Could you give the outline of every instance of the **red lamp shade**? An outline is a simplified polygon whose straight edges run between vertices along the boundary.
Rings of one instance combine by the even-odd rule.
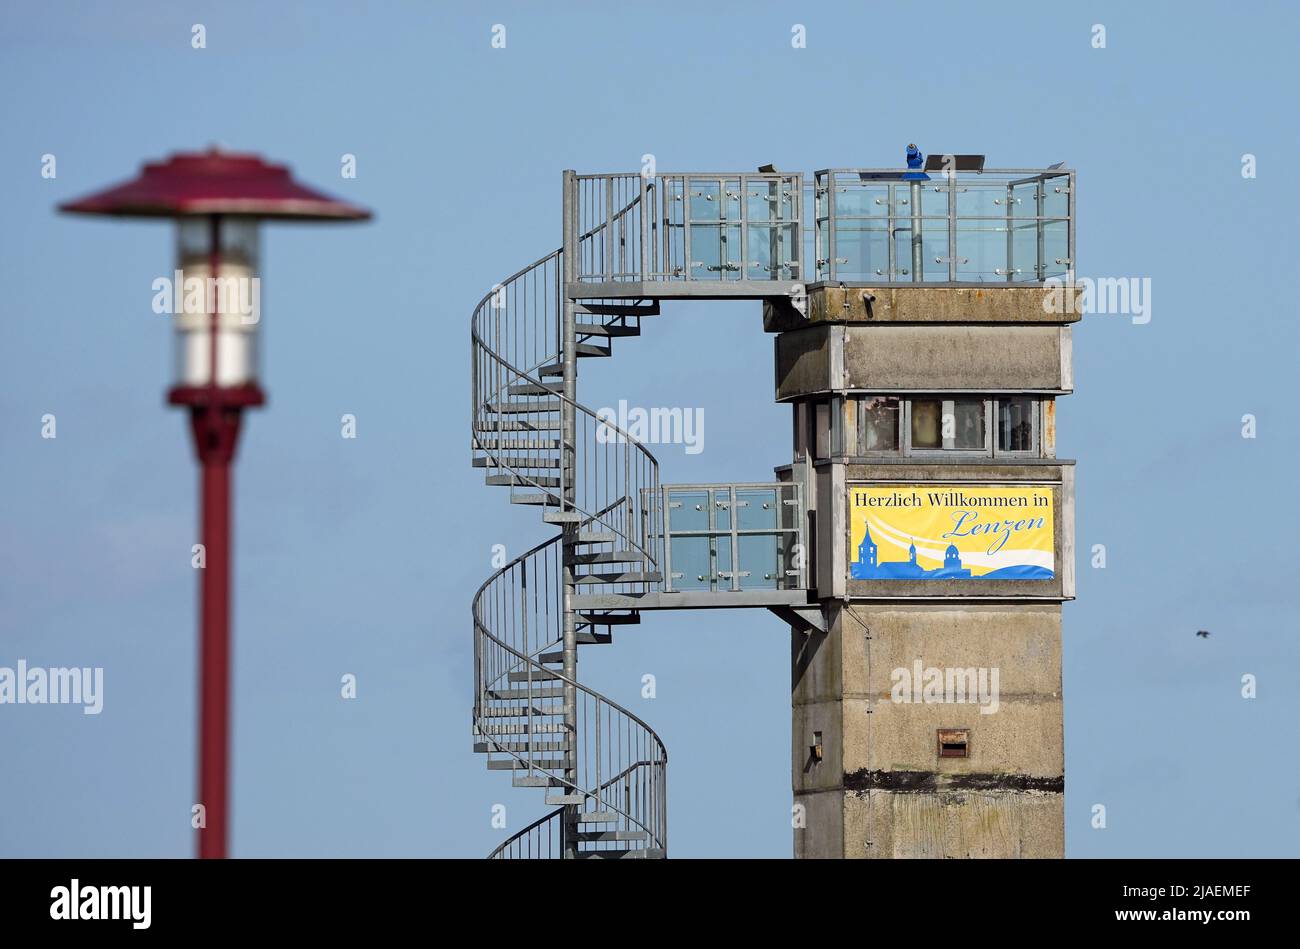
[[[294,220],[363,220],[371,217],[370,211],[308,188],[293,180],[287,166],[271,164],[256,155],[225,152],[213,147],[206,152],[178,153],[161,162],[147,163],[137,178],[98,193],[59,205],[62,212],[119,216],[174,217],[197,215],[231,215]]]
[[[164,161],[146,163],[137,178],[59,206],[61,211],[82,214],[173,219],[177,224],[177,258],[173,284],[175,302],[184,306],[167,308],[175,314],[177,370],[169,401],[183,405],[257,405],[263,401],[257,381],[257,344],[259,312],[258,223],[265,220],[330,221],[342,222],[369,219],[371,211],[321,193],[294,181],[287,166],[269,163],[257,155],[226,152],[214,147],[202,152],[175,153]],[[191,300],[191,284],[197,285],[197,300]]]

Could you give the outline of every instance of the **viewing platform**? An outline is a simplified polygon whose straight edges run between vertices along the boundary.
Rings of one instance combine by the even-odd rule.
[[[834,288],[990,288],[1031,292],[971,297],[975,301],[998,298],[1041,302],[1040,289],[1049,281],[1072,285],[1075,236],[1075,173],[1065,168],[945,170],[943,156],[933,156],[925,168],[830,169],[814,172],[810,183],[801,172],[604,174],[565,176],[566,239],[582,249],[565,292],[573,299],[796,299]],[[846,293],[843,301],[828,294],[814,312],[828,319],[837,307],[868,312],[861,294]],[[892,294],[877,307],[885,317],[908,311],[908,301],[926,299],[914,293]]]

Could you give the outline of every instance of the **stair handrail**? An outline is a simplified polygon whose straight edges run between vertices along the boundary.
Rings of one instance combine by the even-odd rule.
[[[559,807],[544,815],[526,826],[505,840],[488,855],[487,859],[503,859],[508,848],[520,841],[528,835],[550,821],[560,819],[564,813],[564,807]],[[630,765],[617,775],[609,779],[602,784],[600,790],[606,790],[638,768],[651,766],[656,763],[644,758]],[[557,833],[562,845],[563,826],[561,825]]]
[[[486,859],[504,859],[508,858],[507,850],[521,840],[548,822],[562,817],[565,809],[561,807],[550,812],[536,820],[509,837],[495,848]],[[563,826],[561,822],[556,834],[562,846],[563,840]]]
[[[657,494],[659,486],[657,458],[641,442],[610,419],[604,418],[584,405],[556,390],[553,397],[572,406],[576,412],[582,413],[607,430],[620,437],[625,447],[624,454],[629,455],[633,447],[640,452],[649,467],[651,485],[647,488]],[[652,539],[654,535],[647,529],[643,538],[633,536],[613,523],[601,520],[598,513],[587,511],[575,501],[564,502],[567,506],[590,521],[594,521],[623,538],[652,564],[658,565],[657,546]],[[476,450],[492,457],[495,467],[503,468],[528,485],[552,495],[554,490],[542,485],[504,460],[508,456],[497,454],[498,449],[476,446]],[[516,376],[515,385],[519,380],[541,386],[541,380],[510,363],[485,345],[475,329],[473,338],[488,356]],[[474,431],[492,431],[477,427],[477,410]]]

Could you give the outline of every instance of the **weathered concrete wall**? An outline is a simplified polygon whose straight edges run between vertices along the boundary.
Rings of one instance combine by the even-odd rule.
[[[1073,385],[1067,373],[1070,328],[1050,325],[988,326],[983,325],[925,326],[901,325],[844,326],[844,388],[884,391],[928,391],[977,390],[981,391],[1038,390],[1068,391]]]
[[[1056,604],[996,605],[854,604],[841,624],[842,693],[845,704],[845,773],[884,771],[930,771],[938,762],[944,774],[1018,772],[1051,779],[1062,775],[1064,764],[1061,737],[1060,607]],[[893,701],[895,669],[912,673],[917,659],[924,667],[955,668],[983,667],[997,670],[997,704],[902,702]],[[971,754],[965,758],[936,759],[935,730],[941,728],[971,728]]]
[[[806,826],[795,829],[794,856],[801,859],[839,859],[845,857],[844,816],[845,791],[839,789],[796,795],[796,802],[803,805],[804,811],[802,818]]]
[[[764,328],[771,332],[787,331],[810,322],[1015,323],[1073,323],[1081,318],[1081,289],[1077,288],[1055,291],[1039,286],[973,287],[875,287],[860,284],[813,285],[807,292],[807,319],[797,313],[787,297],[763,301]]]
[[[777,338],[775,347],[776,375],[776,400],[781,401],[793,396],[826,390],[830,388],[829,326],[818,326],[783,334]]]
[[[962,790],[933,793],[898,793],[878,791],[847,791],[844,797],[844,856],[861,858],[1060,858],[1064,856],[1063,794],[1032,791],[1011,792]]]
[[[966,391],[988,392],[1030,390],[1065,393],[1073,388],[1070,327],[1051,325],[950,325],[924,326],[904,324],[864,326],[822,324],[776,337],[776,397],[778,401],[837,390],[866,390],[887,392]]]
[[[1061,481],[1065,468],[1073,468],[1073,463],[1054,459],[1027,463],[1020,460],[1011,461],[955,463],[941,463],[930,459],[900,458],[895,460],[844,465],[846,481],[932,481],[938,483],[946,482],[1023,481]]]
[[[1040,286],[976,287],[876,287],[847,285],[814,287],[809,292],[808,319],[815,322],[824,320],[879,323],[896,322],[931,323],[1069,323],[1079,321],[1078,306],[1069,308],[1066,293],[1078,299],[1078,289],[1053,291]]]
[[[796,805],[803,804],[806,827],[794,831],[796,855],[849,857],[1061,857],[1064,853],[1063,807],[1064,771],[1060,627],[1058,604],[893,604],[834,606],[829,634],[794,635],[793,662],[792,770]],[[923,669],[985,670],[984,689],[962,702],[929,700],[919,687],[909,695],[899,685],[913,676],[918,659]],[[969,729],[969,757],[939,758],[937,729]],[[823,759],[815,762],[809,747],[816,731],[822,732]]]
[[[838,635],[814,632],[806,635],[792,629],[792,739],[791,762],[795,810],[792,816],[795,857],[843,857],[843,762],[841,682],[842,674]],[[823,757],[818,761],[810,751],[818,731],[822,734]]]
[[[844,466],[820,465],[814,468],[814,475],[816,503],[811,534],[813,558],[811,574],[817,591],[824,597],[843,595],[847,582],[847,563],[841,538],[847,533],[844,476]]]

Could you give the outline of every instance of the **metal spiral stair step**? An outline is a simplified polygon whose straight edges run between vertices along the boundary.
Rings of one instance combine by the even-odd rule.
[[[561,674],[552,670],[536,669],[537,670],[512,672],[508,676],[508,681],[513,682],[519,682],[556,681],[562,678]]]
[[[473,747],[474,753],[514,752],[529,752],[566,751],[570,749],[566,742],[541,741],[493,741],[475,742]]]
[[[531,383],[509,385],[506,392],[512,396],[551,396],[563,390],[562,384],[554,383],[545,383],[541,384]]]
[[[644,552],[628,549],[618,549],[611,551],[599,551],[587,553],[579,553],[565,558],[565,563],[569,565],[578,565],[598,563],[627,563],[643,561],[646,557]]]
[[[523,421],[513,420],[509,421],[501,420],[494,420],[489,424],[480,424],[478,430],[485,433],[514,432],[531,432],[562,431],[562,422],[558,419],[536,419],[538,420]]]
[[[559,412],[563,404],[561,400],[555,399],[549,399],[544,401],[534,402],[489,402],[485,407],[487,411],[498,414],[525,414],[534,413],[538,414],[555,412]]]
[[[488,770],[527,770],[531,769],[542,770],[563,770],[567,764],[564,759],[540,759],[528,761],[514,758],[490,759],[487,764]]]
[[[574,582],[580,585],[631,583],[656,583],[662,580],[662,574],[658,572],[629,571],[629,572],[582,575],[574,578]]]
[[[473,467],[505,467],[513,469],[546,468],[557,468],[561,466],[561,460],[557,458],[501,455],[501,456],[473,458]]]
[[[479,450],[497,449],[512,450],[559,450],[563,445],[561,438],[499,438],[492,436],[475,436],[475,448]]]
[[[625,820],[624,816],[616,812],[599,810],[597,811],[579,811],[577,821],[579,824],[588,823],[618,823]]]
[[[602,830],[598,831],[576,831],[576,840],[583,842],[603,842],[607,841],[640,842],[648,840],[649,836],[645,830]]]
[[[486,708],[480,711],[480,716],[488,718],[509,718],[540,717],[561,716],[565,713],[563,705],[527,707],[523,706],[494,707]]]
[[[556,511],[554,512],[546,512],[543,516],[543,522],[553,524],[578,523],[585,519],[585,515],[574,511]],[[559,502],[555,502],[557,507]]]
[[[641,621],[640,613],[595,613],[581,612],[576,614],[580,622],[596,625],[638,625]]]
[[[577,343],[575,347],[575,355],[580,358],[603,357],[608,357],[612,355],[612,348],[586,343]],[[541,378],[564,376],[564,367],[562,361],[544,365],[538,368],[536,375]]]
[[[562,687],[549,686],[541,687],[523,688],[488,689],[487,694],[491,699],[506,701],[513,701],[544,698],[556,698],[563,697],[564,691]]]
[[[577,632],[577,645],[604,645],[613,642],[612,632],[603,634],[596,631],[591,625]],[[563,662],[563,651],[556,651],[543,653],[538,656],[538,662],[556,664]]]
[[[476,730],[478,734],[489,737],[496,735],[546,735],[567,734],[569,730],[563,723],[543,723],[535,722],[531,724],[490,725],[479,724]]]
[[[660,305],[658,300],[652,300],[645,303],[630,303],[622,302],[610,304],[588,303],[580,303],[575,306],[575,311],[580,314],[586,314],[615,317],[634,316],[639,317],[656,315],[660,314]]]
[[[570,793],[566,794],[548,794],[545,798],[545,803],[550,806],[578,805],[583,803],[588,799],[588,795],[576,793]]]
[[[555,495],[544,493],[513,493],[510,499],[511,503],[554,506],[560,506],[561,500]],[[573,512],[552,512],[557,515],[561,513],[575,513]],[[552,516],[548,513],[544,518]]]
[[[577,323],[575,328],[578,335],[612,337],[632,337],[641,335],[639,326],[618,324],[597,324]]]
[[[540,475],[526,478],[514,475],[486,475],[485,484],[493,486],[545,487],[561,487],[561,478],[544,476]]]

